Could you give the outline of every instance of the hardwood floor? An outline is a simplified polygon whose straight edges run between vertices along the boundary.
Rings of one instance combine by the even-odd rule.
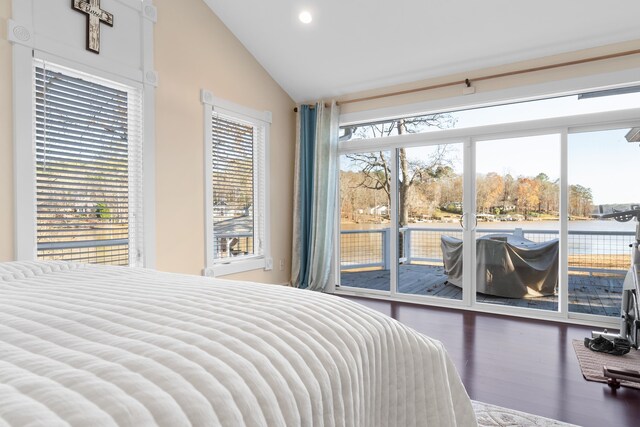
[[[590,335],[591,328],[552,322],[539,321],[480,313],[361,298],[349,298],[390,316],[426,335],[442,341],[456,366],[471,399],[527,412],[587,427],[630,426],[640,426],[640,390],[623,387],[614,392],[606,384],[586,381],[582,376],[571,342]]]

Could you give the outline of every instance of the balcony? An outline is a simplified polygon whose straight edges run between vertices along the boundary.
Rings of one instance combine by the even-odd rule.
[[[569,312],[618,317],[620,309],[623,279],[629,264],[630,254],[629,244],[633,241],[634,233],[630,231],[588,231],[570,230],[568,242],[569,288]],[[412,227],[401,228],[399,242],[398,293],[409,295],[426,295],[449,299],[462,299],[462,289],[447,282],[448,278],[444,268],[440,242],[442,234],[462,239],[462,230],[454,228]],[[390,286],[390,266],[393,261],[390,251],[391,232],[389,228],[374,228],[362,230],[341,230],[341,286],[388,291]],[[476,298],[478,302],[555,311],[559,308],[557,290],[555,295],[518,298],[506,298],[478,293]],[[529,229],[521,231],[526,239],[536,242],[544,242],[558,237],[558,231]],[[492,233],[514,233],[514,229],[479,228],[475,231],[477,237]]]

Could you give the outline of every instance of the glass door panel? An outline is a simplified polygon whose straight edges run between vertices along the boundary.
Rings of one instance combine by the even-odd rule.
[[[398,207],[398,271],[397,292],[406,295],[423,295],[456,300],[462,300],[462,246],[463,232],[460,222],[463,206],[463,143],[457,143],[396,149],[398,169],[397,199]]]
[[[476,255],[475,271],[476,285],[476,302],[555,311],[558,309],[559,247],[559,212],[560,134],[478,141],[476,145]]]
[[[390,215],[391,151],[386,151],[346,154],[340,156],[340,199],[340,287],[364,288],[369,290],[390,291],[390,267],[392,260],[390,248]]]
[[[616,211],[627,211],[640,204],[640,190],[638,186],[638,166],[640,162],[640,149],[633,129],[621,129],[569,134],[568,139],[568,194],[569,222],[568,226],[569,312],[618,317],[620,313],[623,280],[630,263],[630,245],[634,240],[636,220],[620,215],[610,215]]]

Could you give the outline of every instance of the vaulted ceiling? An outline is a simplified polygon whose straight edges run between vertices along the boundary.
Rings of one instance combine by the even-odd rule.
[[[462,72],[629,40],[640,40],[640,0],[346,0],[204,0],[216,14],[280,85],[297,102],[325,99],[353,92]],[[313,18],[312,23],[304,24],[297,17],[303,9],[309,11]]]

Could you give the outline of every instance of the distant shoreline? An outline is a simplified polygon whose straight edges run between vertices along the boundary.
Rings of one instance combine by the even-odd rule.
[[[569,230],[582,231],[625,231],[634,232],[636,224],[634,220],[627,222],[620,222],[610,219],[593,219],[569,220]],[[530,221],[478,221],[477,229],[512,229],[519,228],[533,230],[537,229],[546,230],[560,230],[560,223],[556,220],[534,220]],[[434,220],[428,220],[420,222],[410,223],[407,227],[414,228],[460,228],[459,219],[451,218],[438,221]],[[341,224],[341,230],[360,230],[389,228],[391,223],[387,220],[378,223],[370,222],[357,223],[350,221],[344,221],[344,218]]]

